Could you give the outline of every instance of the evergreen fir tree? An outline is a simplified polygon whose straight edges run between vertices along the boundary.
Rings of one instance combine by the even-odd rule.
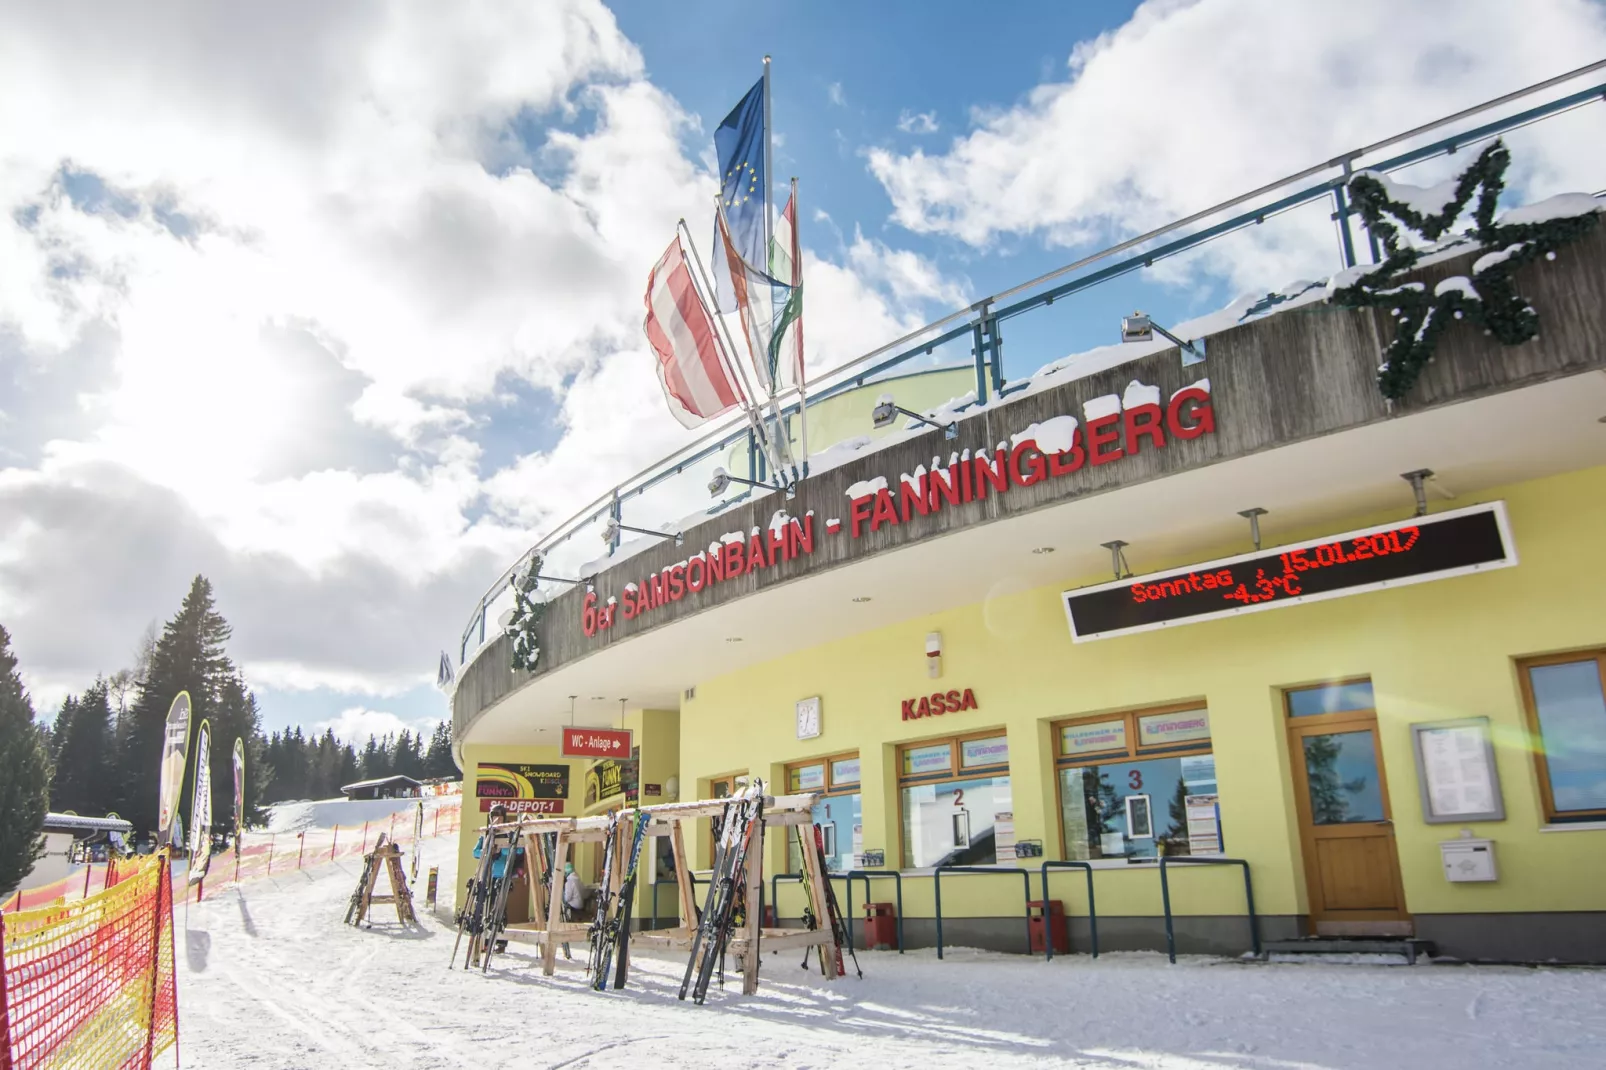
[[[17,662],[10,650],[10,634],[0,625],[0,814],[5,816],[0,822],[0,900],[11,893],[27,874],[45,847],[41,830],[47,809],[51,772],[47,736],[34,721],[33,709],[16,670]]]
[[[52,734],[52,756],[54,768],[50,795],[51,807],[58,812],[69,810],[84,816],[103,816],[113,808],[112,787],[116,780],[114,727],[107,682],[98,679],[79,700],[71,695],[64,702]]]
[[[458,772],[451,750],[451,728],[449,722],[441,721],[436,726],[430,740],[424,760],[426,778],[453,778]]]
[[[136,834],[156,829],[157,791],[165,719],[172,701],[181,690],[190,692],[192,733],[201,720],[216,718],[222,685],[235,672],[223,649],[232,630],[215,608],[210,582],[196,575],[177,615],[167,623],[151,649],[148,669],[141,681],[137,698],[129,713],[127,730],[121,742],[118,811],[135,825]],[[185,783],[192,783],[193,770],[187,770]]]

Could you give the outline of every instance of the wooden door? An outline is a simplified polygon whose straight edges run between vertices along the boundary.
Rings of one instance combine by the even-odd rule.
[[[1318,936],[1410,936],[1413,931],[1402,889],[1392,817],[1374,710],[1368,709],[1289,717],[1290,759],[1299,818],[1311,918]]]

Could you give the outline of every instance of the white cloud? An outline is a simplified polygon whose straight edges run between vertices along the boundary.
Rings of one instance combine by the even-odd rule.
[[[1124,26],[1075,47],[1065,80],[1039,85],[1014,107],[975,112],[973,130],[939,154],[872,149],[869,166],[893,200],[895,221],[916,232],[952,236],[979,247],[1003,236],[1033,234],[1059,246],[1107,240],[1151,228],[1353,148],[1597,59],[1606,49],[1606,9],[1585,0],[1540,0],[1515,6],[1498,0],[1467,0],[1450,17],[1439,5],[1373,0],[1326,6],[1267,0],[1224,0],[1206,5],[1150,0]],[[1235,246],[1231,259],[1209,252],[1199,259],[1240,284],[1274,284],[1332,258],[1332,223],[1314,211],[1276,227],[1257,228]],[[1519,181],[1552,190],[1599,178],[1606,151],[1599,137],[1571,136],[1559,125],[1545,138],[1514,135]]]
[[[146,12],[113,5],[89,19],[70,6],[10,7],[0,57],[0,381],[80,374],[42,435],[1,441],[0,602],[32,688],[55,697],[121,665],[146,622],[170,616],[195,572],[207,574],[236,633],[230,650],[256,684],[388,695],[433,678],[437,651],[455,640],[479,594],[543,529],[691,437],[666,412],[640,330],[644,277],[682,217],[704,218],[714,187],[706,152],[687,156],[699,122],[644,76],[641,55],[598,0],[491,1],[449,6],[277,4],[271,12],[195,1]],[[811,360],[844,360],[904,327],[943,286],[928,279],[897,295],[892,282],[922,274],[882,246],[809,263]],[[503,395],[511,379],[555,394],[552,426],[488,427],[476,409]],[[14,434],[17,412],[8,398],[0,435]],[[497,433],[496,472],[484,471]],[[105,356],[90,372],[84,350]]]
[[[936,133],[939,129],[939,125],[935,111],[917,113],[905,108],[901,113],[896,126],[900,131],[920,135]]]
[[[833,82],[828,84],[827,89],[827,94],[829,102],[835,106],[846,107],[846,102],[843,88],[840,82]]]
[[[426,719],[405,721],[393,713],[359,707],[343,709],[338,717],[319,722],[312,726],[316,736],[331,728],[340,741],[354,745],[359,751],[370,735],[380,739],[387,735],[398,735],[405,730],[428,737],[438,722]]]

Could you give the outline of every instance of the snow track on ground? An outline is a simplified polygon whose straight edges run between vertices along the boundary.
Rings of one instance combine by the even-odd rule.
[[[743,999],[734,970],[703,1008],[675,1000],[685,959],[633,952],[630,988],[598,994],[584,984],[582,949],[550,979],[542,978],[534,947],[517,944],[485,974],[446,968],[456,931],[418,904],[421,932],[404,933],[377,907],[378,925],[360,932],[341,923],[360,866],[354,859],[229,888],[206,902],[177,908],[182,1063],[192,1068],[371,1068],[652,1066],[657,1067],[1080,1067],[1104,1070],[1420,1070],[1510,1067],[1567,1070],[1598,1067],[1606,1032],[1606,971],[1508,968],[1256,965],[1201,958],[1169,966],[1160,955],[1136,954],[1057,958],[1054,962],[969,951],[860,954],[866,977],[827,983],[800,968],[796,951],[765,956],[760,995]],[[440,895],[448,900],[456,877],[443,865]]]

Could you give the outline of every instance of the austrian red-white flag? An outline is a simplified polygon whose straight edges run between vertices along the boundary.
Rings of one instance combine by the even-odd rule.
[[[730,411],[744,399],[721,359],[713,323],[697,291],[678,234],[649,276],[645,300],[645,333],[658,358],[658,375],[672,414],[684,427],[691,427]]]

